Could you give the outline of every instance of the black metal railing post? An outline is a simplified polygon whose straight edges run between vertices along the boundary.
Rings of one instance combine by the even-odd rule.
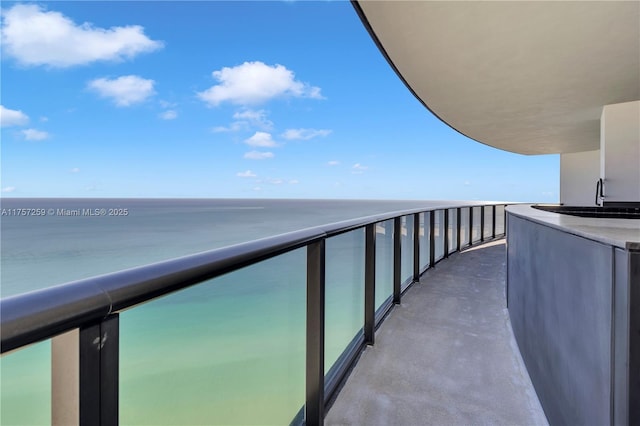
[[[480,241],[483,242],[484,240],[485,217],[485,206],[481,206],[480,209]]]
[[[364,317],[364,333],[365,343],[369,345],[373,345],[375,340],[375,290],[376,248],[376,223],[365,226],[365,297],[364,306],[365,310]]]
[[[413,239],[413,282],[418,282],[420,275],[420,217],[420,213],[415,213],[413,216],[414,220]]]
[[[402,258],[401,247],[401,217],[394,217],[394,251],[393,274],[393,304],[401,304],[401,262]]]
[[[473,246],[473,223],[474,207],[469,207],[469,246]]]
[[[119,419],[118,393],[119,383],[119,315],[114,313],[99,323],[81,327],[79,331],[79,425],[117,426]]]
[[[435,211],[431,211],[429,214],[430,218],[429,223],[429,227],[430,231],[429,236],[430,236],[429,241],[430,253],[429,266],[432,267],[435,265],[435,227]]]
[[[456,251],[460,251],[461,247],[461,208],[459,207],[455,210],[457,210],[456,225],[457,229],[456,246]]]
[[[444,244],[443,251],[444,251],[443,256],[445,258],[449,258],[449,212],[448,208],[441,211],[443,211],[444,221],[444,232],[443,239],[444,241],[443,246]]]
[[[492,238],[495,238],[496,236],[496,205],[493,205],[492,208]]]
[[[325,326],[325,238],[307,245],[307,299],[306,332],[306,401],[305,422],[306,426],[319,426],[324,424],[324,360]]]

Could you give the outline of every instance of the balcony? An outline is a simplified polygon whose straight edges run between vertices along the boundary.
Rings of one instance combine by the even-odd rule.
[[[444,298],[459,307],[474,305],[483,309],[461,318],[453,311],[441,311],[441,321],[464,333],[458,321],[479,321],[497,315],[506,321],[503,298],[496,292],[493,308],[467,294],[455,294],[464,278],[454,276],[461,268],[472,274],[505,276],[500,245],[481,249],[479,244],[504,235],[505,205],[467,205],[411,210],[356,219],[251,242],[3,299],[1,305],[3,362],[27,365],[29,371],[42,371],[42,383],[3,375],[5,406],[2,420],[20,423],[85,424],[137,424],[142,423],[188,424],[323,423],[328,404],[338,396],[327,422],[338,416],[340,403],[349,399],[349,388],[380,342],[382,351],[389,334],[397,338],[416,338],[402,326],[403,316],[417,305],[422,289],[454,291]],[[197,341],[181,336],[167,339],[168,331],[196,331]],[[198,306],[186,314],[178,309],[181,302],[198,299]],[[30,358],[36,341],[48,346],[32,362],[20,357]],[[518,350],[510,343],[502,355],[512,360]],[[338,391],[355,364],[356,370],[347,383],[343,394]],[[30,393],[38,396],[26,403],[19,398]],[[468,249],[451,260],[442,261],[463,248]],[[153,385],[153,395],[140,391]],[[247,270],[261,280],[248,279]],[[11,414],[13,404],[23,410]],[[434,321],[433,332],[443,331]],[[11,395],[13,378],[17,394]],[[40,421],[29,420],[38,413]],[[525,400],[532,397],[523,389]]]

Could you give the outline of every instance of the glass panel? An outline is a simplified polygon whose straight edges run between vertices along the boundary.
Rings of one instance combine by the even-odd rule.
[[[483,232],[484,238],[490,238],[492,237],[493,217],[493,207],[491,206],[484,206],[485,215],[484,218],[484,234]]]
[[[438,210],[433,212],[435,221],[434,226],[434,240],[435,246],[434,250],[435,254],[435,259],[436,261],[443,258],[444,254],[444,210]]]
[[[51,425],[51,340],[47,340],[7,354],[0,358],[0,425]]]
[[[448,223],[449,227],[448,232],[449,249],[449,253],[454,253],[457,249],[457,209],[449,209],[448,211],[449,219]]]
[[[375,299],[376,311],[393,293],[393,246],[394,230],[393,219],[376,224],[376,273]]]
[[[327,239],[326,244],[326,280],[325,345],[325,374],[329,370],[340,355],[357,334],[362,330],[364,323],[364,273],[365,251],[365,229],[359,229]]]
[[[460,231],[461,235],[460,239],[461,243],[461,248],[467,246],[469,243],[469,216],[470,208],[461,208],[461,226]]]
[[[481,221],[481,208],[483,207],[478,206],[472,208],[473,219],[472,240],[474,242],[476,242],[480,240]]]
[[[289,424],[303,406],[305,399],[306,257],[306,247],[197,285],[122,313],[120,321],[120,425],[225,424]]]
[[[401,217],[401,275],[402,291],[412,282],[413,274],[413,258],[414,248],[413,244],[414,238],[414,216],[412,215]]]
[[[421,271],[425,269],[429,266],[430,246],[429,242],[430,230],[430,213],[426,212],[420,214],[420,242],[419,240],[420,248],[420,269]]]
[[[503,205],[500,205],[496,206],[496,235],[501,235],[505,233],[505,225],[504,220],[505,210],[505,206]]]

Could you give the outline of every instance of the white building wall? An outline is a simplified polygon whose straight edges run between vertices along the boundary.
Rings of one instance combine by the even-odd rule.
[[[601,119],[601,160],[600,175],[605,181],[605,202],[626,201],[640,202],[640,101],[608,105],[603,108]]]
[[[596,183],[600,176],[600,150],[563,154],[560,155],[560,203],[569,206],[595,206],[595,199]]]

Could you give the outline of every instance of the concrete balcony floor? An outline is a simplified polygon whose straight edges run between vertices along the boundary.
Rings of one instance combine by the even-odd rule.
[[[510,325],[505,296],[506,268],[505,240],[497,240],[453,255],[426,272],[402,297],[402,304],[395,307],[377,331],[375,345],[366,349],[329,410],[325,420],[326,425],[544,425],[548,424],[518,350]]]

